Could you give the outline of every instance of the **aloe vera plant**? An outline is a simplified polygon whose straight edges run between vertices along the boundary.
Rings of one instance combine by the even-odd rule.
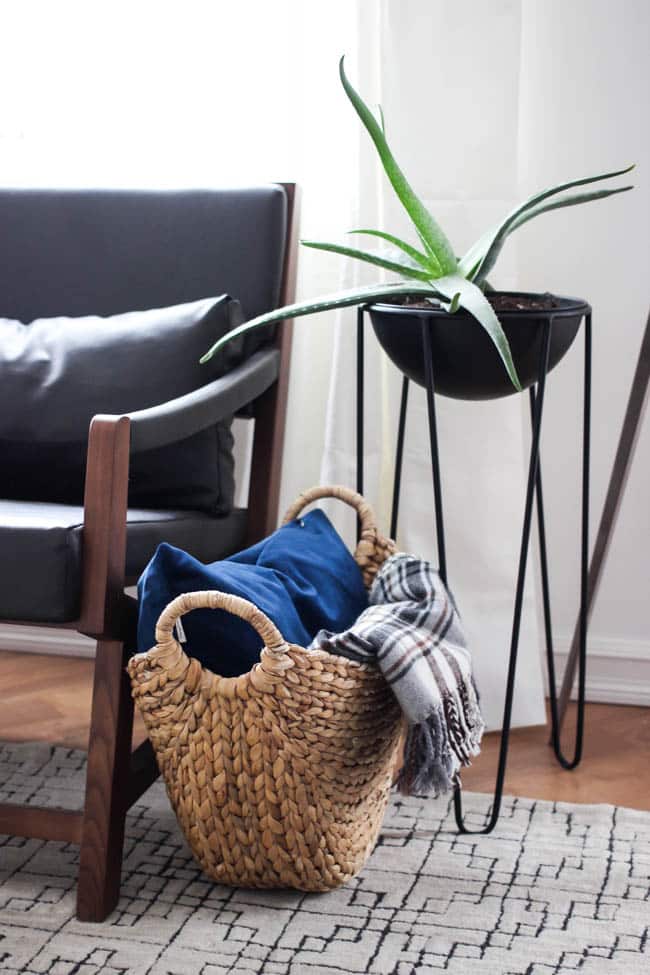
[[[568,181],[537,193],[513,210],[497,225],[489,230],[458,261],[453,247],[440,226],[415,193],[396,161],[386,139],[383,116],[380,108],[378,121],[348,80],[342,57],[339,66],[340,79],[346,94],[373,142],[390,183],[413,224],[420,248],[380,229],[358,229],[350,233],[374,237],[392,246],[392,252],[369,251],[345,245],[307,240],[301,242],[305,246],[335,253],[365,262],[400,275],[401,280],[344,291],[277,309],[248,321],[218,340],[200,361],[205,363],[223,346],[239,335],[271,323],[328,310],[409,295],[435,301],[452,314],[462,307],[475,318],[490,336],[516,389],[521,389],[507,338],[492,307],[485,295],[486,281],[509,235],[520,226],[545,212],[589,202],[630,190],[632,186],[568,193],[575,188],[620,176],[630,171],[633,167]]]

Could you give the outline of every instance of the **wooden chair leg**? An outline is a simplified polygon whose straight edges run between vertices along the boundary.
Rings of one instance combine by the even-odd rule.
[[[128,679],[123,662],[123,643],[105,640],[97,642],[87,769],[85,806],[80,851],[80,866],[77,897],[77,916],[81,921],[100,922],[115,908],[119,897],[125,820],[127,810],[133,722],[133,706]]]

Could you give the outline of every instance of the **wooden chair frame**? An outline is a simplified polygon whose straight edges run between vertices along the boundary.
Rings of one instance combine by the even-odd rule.
[[[126,593],[127,492],[130,454],[140,422],[151,425],[147,410],[140,414],[94,417],[89,432],[85,486],[82,560],[81,609],[79,619],[59,626],[93,637],[97,641],[94,671],[84,808],[79,811],[0,803],[0,833],[75,843],[81,847],[77,897],[77,916],[81,921],[100,922],[115,908],[119,897],[126,812],[158,777],[158,769],[148,740],[132,751],[133,706],[124,659],[135,644],[138,601]],[[255,541],[276,528],[288,390],[292,323],[286,322],[277,330],[277,376],[252,403],[252,414],[255,419],[247,530],[249,542]],[[288,197],[288,221],[280,304],[292,303],[295,292],[299,198],[296,184],[282,184]],[[214,421],[227,414],[225,407],[212,405]],[[200,409],[211,409],[209,397],[204,396]],[[163,425],[158,417],[156,434]]]

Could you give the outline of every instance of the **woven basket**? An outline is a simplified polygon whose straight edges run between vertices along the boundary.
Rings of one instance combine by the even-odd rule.
[[[393,694],[377,669],[320,651],[309,651],[286,643],[274,624],[249,601],[215,591],[189,593],[173,600],[161,615],[156,628],[156,647],[128,662],[133,696],[142,713],[173,808],[193,852],[203,870],[218,882],[245,887],[288,887],[314,891],[334,889],[360,871],[376,841],[388,799],[401,736],[402,716]],[[264,643],[260,662],[242,676],[227,678],[217,676],[186,655],[172,634],[175,622],[183,614],[199,607],[221,608],[240,616],[256,629]],[[378,534],[372,509],[361,496],[340,486],[305,491],[287,513],[285,523],[298,515],[306,505],[319,498],[336,497],[355,507],[361,519],[361,537],[355,553],[367,587],[395,545]]]

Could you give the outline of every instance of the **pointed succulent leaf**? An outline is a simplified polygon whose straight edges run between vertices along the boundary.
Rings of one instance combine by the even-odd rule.
[[[482,234],[459,261],[458,271],[462,276],[472,280],[474,275],[487,251],[491,242],[497,231],[498,227],[495,226]]]
[[[419,269],[410,265],[384,258],[380,255],[341,245],[312,241],[300,241],[305,246],[311,248],[339,254],[366,262],[404,276],[427,282],[432,278],[432,272]]]
[[[545,212],[565,207],[577,205],[631,190],[633,186],[626,186],[614,189],[595,191],[563,197],[556,201],[531,208],[525,211],[512,222],[506,231],[500,247],[496,248],[493,254],[492,266],[493,266],[505,240],[513,231],[535,217]],[[498,230],[495,226],[482,235],[467,252],[459,263],[459,272],[472,281],[477,270]],[[481,277],[488,273],[490,269],[483,268]]]
[[[622,193],[635,188],[632,186],[622,186],[614,190],[595,190],[591,193],[577,193],[572,196],[564,196],[552,203],[545,203],[540,206],[527,210],[519,216],[510,225],[503,236],[490,247],[490,256],[481,263],[475,260],[473,267],[466,276],[476,284],[482,287],[486,277],[493,268],[497,261],[505,243],[511,233],[519,227],[543,213],[547,213],[551,210],[560,210],[564,207],[577,206],[582,203],[589,203],[593,200],[601,200],[608,196],[613,196],[617,193]],[[480,274],[476,273],[480,266]]]
[[[630,166],[620,170],[569,181],[555,186],[537,193],[509,213],[500,224],[487,234],[483,235],[479,242],[471,248],[461,261],[461,273],[467,276],[471,276],[473,280],[480,281],[492,268],[502,245],[502,239],[506,236],[512,225],[519,217],[548,198],[571,188],[619,176],[630,171],[635,166]],[[480,263],[476,264],[475,257],[480,254]]]
[[[396,296],[417,294],[425,298],[435,298],[440,297],[434,285],[416,281],[388,284],[379,283],[361,288],[348,290],[324,296],[318,299],[296,303],[276,309],[252,319],[240,325],[219,339],[200,359],[201,364],[209,361],[217,352],[231,341],[258,328],[281,321],[317,313],[328,310],[363,304]]]
[[[474,281],[480,285],[493,268],[507,239],[514,230],[543,213],[556,209],[582,204],[630,190],[632,185],[620,188],[609,190],[596,191],[563,197],[556,201],[528,209],[513,221],[505,233],[491,248],[489,256],[486,256],[480,268],[480,273],[475,274]]]
[[[613,189],[588,192],[576,194],[560,198],[559,200],[530,209],[514,220],[508,231],[508,235],[516,229],[532,219],[543,213],[566,207],[578,205],[604,198],[621,193],[626,192],[634,188],[633,185],[630,185]]]
[[[415,262],[433,275],[435,269],[427,256],[403,240],[391,234],[381,231],[370,229],[357,229],[347,232],[351,234],[362,234],[374,236],[390,243],[400,249]]]
[[[436,280],[435,285],[436,289],[446,296],[454,308],[459,305],[469,312],[484,328],[495,345],[513,385],[519,392],[522,388],[515,368],[509,343],[501,325],[491,305],[482,292],[477,286],[460,275],[460,274],[446,276]]]
[[[442,230],[427,209],[414,192],[393,156],[381,127],[347,78],[344,68],[344,58],[341,58],[339,68],[341,82],[347,95],[374,143],[385,171],[400,201],[411,218],[426,249],[437,269],[437,276],[456,272],[457,261],[450,243]]]

